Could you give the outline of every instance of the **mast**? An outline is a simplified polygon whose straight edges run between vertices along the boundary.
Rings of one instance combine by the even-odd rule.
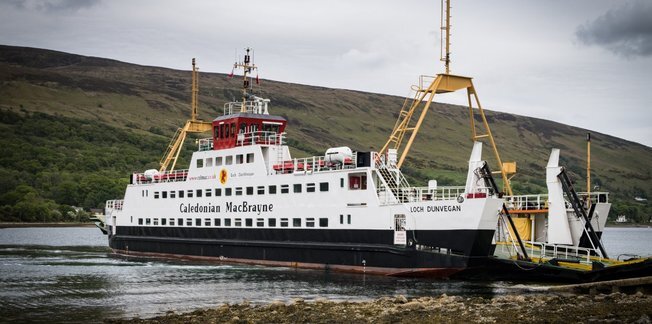
[[[245,50],[246,52],[243,61],[234,63],[234,69],[241,68],[243,69],[243,80],[242,99],[242,103],[241,112],[246,112],[246,106],[248,90],[252,89],[252,85],[250,81],[250,74],[255,70],[257,70],[257,66],[253,62],[252,57],[249,53],[253,51],[248,46]]]
[[[590,151],[591,141],[591,134],[587,132],[587,185],[587,207],[591,207],[591,196],[590,198],[591,190],[591,177],[590,173],[591,169],[591,159],[590,161],[591,155]]]

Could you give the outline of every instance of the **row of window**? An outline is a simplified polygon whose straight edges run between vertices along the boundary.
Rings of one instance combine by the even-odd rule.
[[[198,189],[163,191],[154,191],[154,199],[178,198],[182,198],[186,197],[190,198],[197,197],[227,196],[242,196],[243,194],[250,195],[254,195],[277,194],[279,188],[281,194],[288,194],[290,191],[290,184],[285,184],[279,186],[275,185],[253,187],[255,186],[228,188]],[[305,192],[312,193],[317,191],[317,183],[307,183],[305,186]],[[329,182],[322,182],[318,184],[319,192],[329,192]],[[293,184],[291,188],[293,193],[301,193],[303,190],[303,184]]]
[[[265,218],[244,218],[244,223],[242,218],[193,218],[138,218],[138,225],[171,226],[193,226],[199,227],[204,226],[208,227],[212,226],[219,227],[244,227],[253,227],[261,227],[265,227]],[[328,227],[328,218],[306,218],[304,223],[303,218],[267,218],[267,227],[277,227],[277,222],[279,227],[315,227],[317,222],[320,227]],[[343,215],[340,215],[340,223],[343,223]],[[351,217],[348,214],[348,225],[351,221]]]
[[[220,156],[213,158],[212,157],[201,159],[196,159],[196,164],[197,168],[198,168],[227,165],[237,164],[254,163],[254,153],[249,153],[247,154],[239,154],[232,156],[223,156],[225,157]]]

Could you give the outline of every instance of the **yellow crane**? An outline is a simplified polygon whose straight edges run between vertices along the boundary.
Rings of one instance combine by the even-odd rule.
[[[500,167],[500,171],[493,171],[502,175],[504,189],[508,195],[513,195],[509,175],[513,175],[516,171],[516,162],[503,163],[501,159],[487,120],[471,78],[457,75],[450,74],[450,0],[441,0],[441,27],[442,39],[440,58],[445,64],[445,73],[439,74],[435,77],[421,76],[419,80],[419,85],[413,87],[414,93],[412,100],[406,98],[394,128],[388,140],[379,152],[384,155],[388,149],[395,149],[398,154],[397,167],[401,167],[406,158],[436,94],[442,94],[466,89],[470,116],[471,140],[476,141],[488,139],[494,153],[497,162]],[[474,118],[475,110],[481,117],[483,125],[476,126]],[[404,143],[406,135],[409,139]],[[418,118],[414,119],[416,113]]]
[[[195,58],[192,58],[192,75],[191,98],[191,117],[182,128],[177,129],[160,162],[160,167],[159,172],[170,171],[174,170],[176,163],[184,142],[188,133],[204,133],[212,130],[212,126],[211,122],[206,122],[198,119],[198,88],[198,68],[196,67]]]

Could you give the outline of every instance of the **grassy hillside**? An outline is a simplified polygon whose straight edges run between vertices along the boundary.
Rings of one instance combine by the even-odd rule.
[[[41,196],[56,203],[90,206],[101,203],[100,197],[84,201],[80,198],[65,200],[42,188],[38,173],[56,166],[54,173],[83,173],[89,175],[102,175],[114,181],[115,190],[110,193],[118,197],[128,173],[155,165],[163,152],[169,137],[189,116],[190,72],[129,64],[107,59],[88,57],[40,49],[0,46],[0,108],[9,119],[21,119],[21,126],[3,120],[0,127],[7,136],[2,136],[3,161],[0,170],[13,181],[3,185],[0,196],[10,194],[20,184],[27,184]],[[256,90],[259,96],[271,99],[271,112],[289,118],[288,134],[294,155],[322,154],[328,147],[346,145],[358,150],[377,150],[386,142],[397,117],[404,98],[349,90],[333,89],[263,80]],[[489,120],[503,159],[517,162],[518,174],[512,181],[516,193],[545,192],[545,166],[550,149],[556,147],[562,149],[562,163],[570,169],[580,188],[585,174],[585,130],[545,120],[488,111]],[[427,179],[438,179],[440,184],[461,184],[472,144],[469,139],[468,112],[462,107],[436,103],[424,124],[404,169],[414,185],[424,185]],[[652,148],[592,131],[592,181],[612,193],[612,200],[619,201],[617,212],[643,218],[650,214],[647,205],[635,204],[633,196],[646,197],[652,193],[650,167]],[[200,77],[200,119],[209,120],[221,115],[224,103],[239,97],[240,79],[227,79],[224,74],[202,73]],[[34,168],[35,178],[26,183],[15,172],[31,172],[20,164],[31,160],[39,161]],[[107,132],[117,135],[95,144],[85,136]],[[40,120],[66,125],[67,131],[51,124],[31,125]],[[100,159],[108,155],[112,158],[104,163],[93,163],[88,156]],[[25,129],[33,127],[40,131],[25,134]],[[4,199],[0,203],[10,207],[13,201]],[[490,152],[487,147],[484,155],[492,162]],[[190,141],[186,146],[188,152],[194,148]],[[54,149],[42,152],[44,146]]]

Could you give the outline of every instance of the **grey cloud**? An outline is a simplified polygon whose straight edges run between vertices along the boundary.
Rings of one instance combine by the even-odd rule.
[[[595,45],[603,47],[617,55],[621,55],[627,58],[648,56],[652,56],[652,2],[644,0],[637,0],[628,2],[616,8],[611,9],[601,16],[592,21],[579,26],[575,34],[579,41],[586,45]]]
[[[47,12],[76,11],[82,9],[92,7],[100,3],[101,0],[8,0],[6,3],[13,6],[18,9],[25,10],[31,10]]]

